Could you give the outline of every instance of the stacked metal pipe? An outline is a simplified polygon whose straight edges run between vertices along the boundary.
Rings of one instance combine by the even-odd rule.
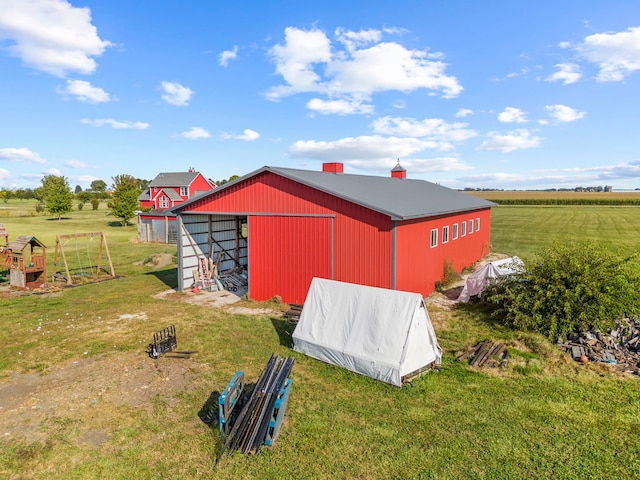
[[[266,365],[249,397],[244,404],[225,442],[221,455],[226,450],[240,450],[245,454],[258,452],[266,437],[270,422],[272,418],[276,401],[279,393],[286,383],[294,364],[294,360],[291,356],[283,358],[273,354]]]

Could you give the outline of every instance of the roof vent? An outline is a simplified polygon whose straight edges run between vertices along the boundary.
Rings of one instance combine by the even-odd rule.
[[[396,178],[405,179],[406,177],[406,169],[401,166],[399,160],[399,158],[397,164],[391,171],[391,176],[392,178]]]
[[[327,173],[342,174],[343,174],[344,168],[344,167],[343,163],[335,162],[330,162],[328,163],[323,163],[322,166],[322,171]]]

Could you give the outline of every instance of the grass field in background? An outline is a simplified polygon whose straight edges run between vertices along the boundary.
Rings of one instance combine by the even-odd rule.
[[[109,402],[98,396],[88,405],[65,404],[45,415],[38,428],[44,438],[34,443],[0,433],[0,479],[192,479],[456,478],[636,478],[640,467],[640,383],[639,379],[614,377],[603,367],[578,365],[539,336],[505,329],[474,306],[450,310],[431,306],[429,310],[445,359],[440,372],[431,372],[400,389],[319,362],[291,351],[290,326],[278,316],[235,314],[173,300],[158,300],[152,296],[177,284],[175,264],[157,270],[145,263],[154,253],[175,253],[175,246],[137,243],[136,226],[122,227],[100,207],[99,211],[74,211],[58,222],[46,216],[0,218],[13,239],[20,234],[35,235],[53,251],[56,235],[100,231],[106,234],[115,271],[122,278],[60,290],[50,295],[0,296],[0,390],[17,373],[34,372],[45,377],[90,359],[102,365],[105,378],[132,377],[152,361],[143,352],[154,331],[175,323],[180,347],[198,351],[190,360],[160,358],[152,367],[159,378],[173,378],[175,369],[182,369],[188,381],[179,388],[138,405]],[[276,444],[254,456],[229,455],[214,463],[221,446],[218,432],[200,420],[211,394],[221,391],[237,370],[244,370],[248,382],[254,382],[271,354],[295,357],[287,416]],[[621,207],[494,207],[492,214],[492,251],[531,258],[541,246],[552,239],[591,238],[632,253],[639,246],[640,209]],[[512,359],[506,371],[475,370],[455,360],[456,351],[486,338],[508,342]],[[82,441],[90,432],[103,432],[106,440],[98,446]],[[102,385],[106,399],[111,385]],[[22,413],[0,411],[1,416]]]

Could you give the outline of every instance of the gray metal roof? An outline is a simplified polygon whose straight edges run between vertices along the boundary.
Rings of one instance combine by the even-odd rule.
[[[150,182],[149,186],[156,187],[170,187],[189,186],[199,174],[199,172],[164,172],[159,174]]]
[[[170,200],[175,201],[183,200],[182,199],[182,198],[175,190],[171,189],[167,189],[163,188],[156,196],[156,198],[161,196],[163,195],[167,196]]]
[[[388,215],[394,220],[405,220],[449,214],[492,207],[493,203],[465,193],[423,180],[393,178],[389,177],[330,173],[326,172],[265,166],[232,182],[222,185],[207,194],[213,196],[231,186],[264,172],[270,172],[381,213]],[[194,198],[177,206],[174,210],[178,212],[192,203]]]
[[[147,189],[138,196],[137,200],[140,201],[147,201],[151,199],[150,194],[150,189]]]

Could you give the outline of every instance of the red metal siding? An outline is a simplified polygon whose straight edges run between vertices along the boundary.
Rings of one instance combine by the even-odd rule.
[[[289,303],[303,303],[312,278],[315,276],[323,278],[331,278],[331,228],[332,218],[323,217],[267,216],[251,216],[248,221],[249,235],[249,296],[257,301],[267,300],[278,294]]]
[[[249,216],[274,215],[334,215],[333,233],[334,271],[333,279],[348,282],[380,287],[391,288],[391,221],[389,217],[274,174],[266,172],[198,201],[188,207],[187,212],[245,214]],[[282,237],[299,235],[298,231],[284,228],[280,231],[270,233],[275,236],[271,254],[285,260],[295,246],[289,244],[285,247],[277,241]],[[254,238],[255,232],[252,228],[250,235],[249,261],[253,264],[254,249],[258,242],[271,242],[268,237]],[[301,244],[302,252],[294,252],[300,258],[308,258],[312,263],[315,252]],[[262,287],[254,283],[250,284],[252,298]],[[286,303],[290,301],[282,293],[278,293]]]
[[[490,252],[490,208],[478,211],[417,221],[402,222],[398,224],[396,234],[396,289],[418,292],[426,296],[434,290],[436,281],[442,280],[445,260],[449,260],[458,272],[476,262]],[[460,237],[460,225],[457,239],[453,240],[452,233],[454,223],[468,222],[474,220],[474,232],[470,234],[468,230],[464,237]],[[430,248],[430,235],[432,229],[438,229],[438,246]],[[449,226],[449,242],[442,244],[442,230],[443,226]],[[475,231],[475,218],[480,219],[480,231]]]

